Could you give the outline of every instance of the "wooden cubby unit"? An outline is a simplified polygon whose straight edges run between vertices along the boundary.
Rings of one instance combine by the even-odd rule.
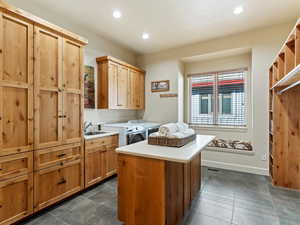
[[[269,70],[269,117],[270,121],[269,136],[269,163],[270,175],[274,185],[294,189],[300,190],[300,151],[299,147],[300,143],[300,113],[299,115],[300,107],[299,101],[300,97],[300,20],[299,20],[276,57]]]

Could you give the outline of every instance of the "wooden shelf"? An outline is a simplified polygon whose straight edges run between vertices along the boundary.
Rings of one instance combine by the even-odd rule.
[[[272,89],[280,87],[285,87],[285,88],[279,91],[278,90],[278,94],[281,94],[290,89],[300,84],[300,64],[297,66],[290,72],[275,84],[272,88]]]

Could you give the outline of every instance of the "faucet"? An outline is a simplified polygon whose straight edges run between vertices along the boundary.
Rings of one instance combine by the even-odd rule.
[[[84,122],[84,133],[86,133],[88,128],[92,126],[93,126],[92,122],[86,122],[88,121]]]

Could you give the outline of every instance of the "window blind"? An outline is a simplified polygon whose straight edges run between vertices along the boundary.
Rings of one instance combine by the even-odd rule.
[[[193,124],[208,125],[231,126],[246,126],[246,104],[245,81],[246,70],[241,70],[237,71],[230,71],[209,73],[197,76],[190,76],[190,87],[191,91],[190,100],[190,122]]]

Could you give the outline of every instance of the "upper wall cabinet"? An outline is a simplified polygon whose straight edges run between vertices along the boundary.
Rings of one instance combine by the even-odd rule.
[[[32,150],[33,146],[33,24],[26,20],[21,20],[13,15],[2,13],[0,11],[0,156]]]
[[[98,68],[98,108],[103,109],[130,109],[139,110],[144,109],[145,87],[145,71],[114,58],[109,56],[97,58]]]

